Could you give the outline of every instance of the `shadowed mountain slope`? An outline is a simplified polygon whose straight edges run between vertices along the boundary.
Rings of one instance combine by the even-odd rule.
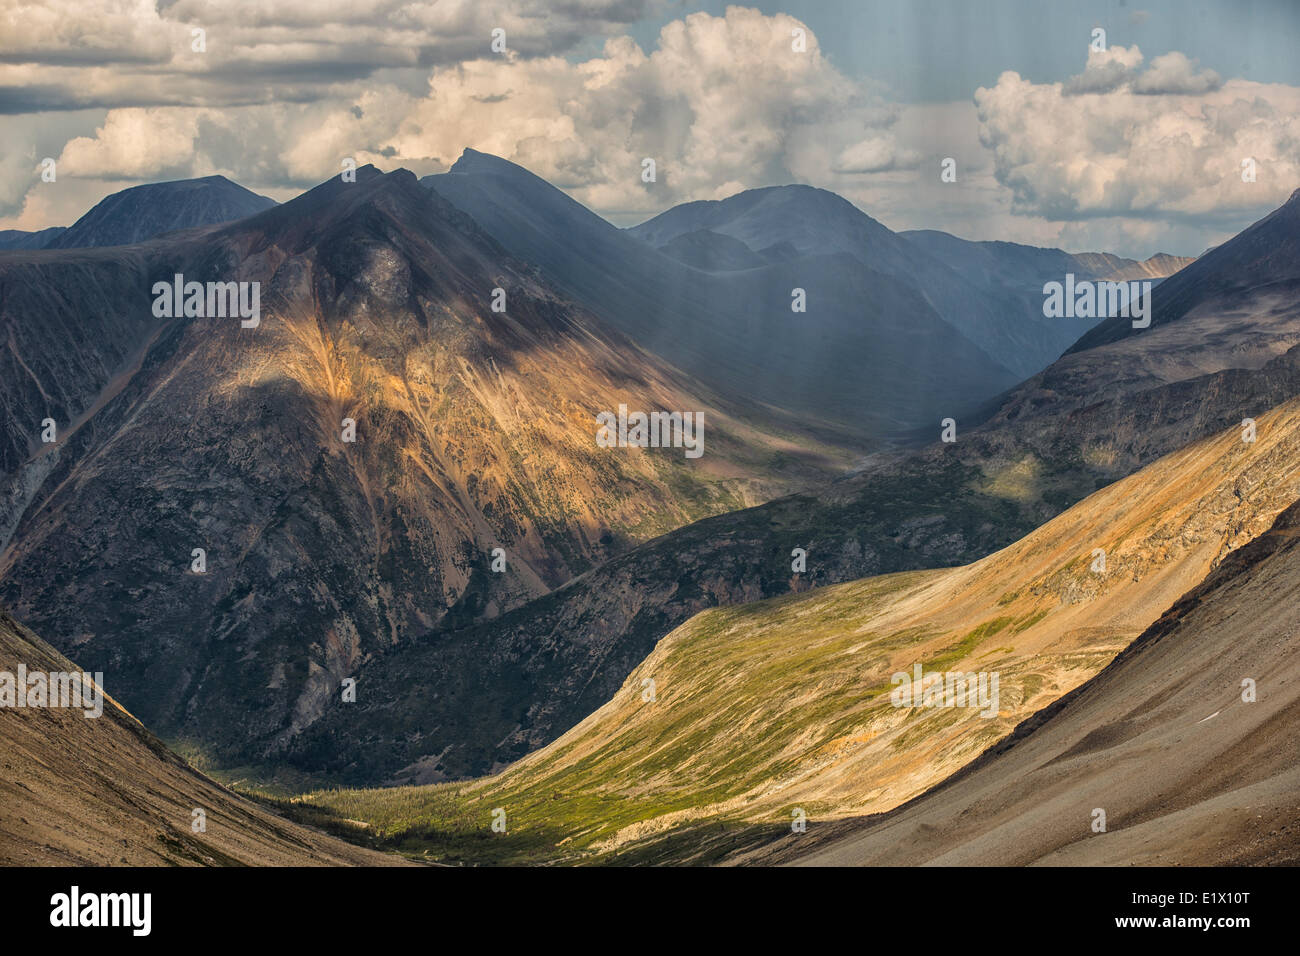
[[[1143,262],[1104,253],[1068,253],[1060,249],[1035,247],[1003,241],[968,241],[934,229],[899,232],[902,237],[946,263],[967,280],[992,292],[1001,289],[1021,294],[1038,317],[1042,317],[1043,283],[1050,281],[1064,282],[1067,273],[1073,273],[1078,280],[1104,280],[1111,281],[1166,278],[1196,260],[1157,253]]]
[[[1224,312],[1245,315],[1271,310],[1279,320],[1284,317],[1294,318],[1300,278],[1300,189],[1295,190],[1288,202],[1226,243],[1209,250],[1153,293],[1154,303],[1152,318],[1153,331],[1163,324],[1201,320],[1208,313]],[[1126,320],[1110,318],[1081,338],[1070,351],[1081,352],[1142,335],[1151,330],[1136,330]]]
[[[51,227],[46,229],[31,232],[19,230],[0,230],[0,250],[9,249],[37,249],[44,248],[59,235],[66,231],[66,227]]]
[[[672,255],[687,236],[714,235],[740,243],[760,256],[796,262],[804,258],[827,255],[848,256],[862,268],[885,274],[915,290],[949,324],[977,343],[986,354],[1021,378],[1036,373],[1055,359],[1097,320],[1091,319],[1046,318],[1043,314],[1042,284],[1049,279],[1063,280],[1066,271],[1082,271],[1072,258],[1061,252],[1008,244],[971,243],[938,232],[894,233],[843,198],[829,191],[802,185],[750,189],[723,200],[681,204],[628,231]]]
[[[1018,377],[974,342],[977,330],[955,324],[935,309],[925,290],[887,273],[875,259],[867,263],[831,245],[738,273],[713,273],[694,268],[614,227],[538,177],[507,161],[467,149],[448,174],[426,177],[422,182],[468,214],[515,256],[536,266],[541,275],[649,349],[711,386],[820,419],[829,418],[872,438],[895,434],[946,415],[970,409],[1012,384]],[[806,312],[792,312],[794,289],[805,290]],[[947,289],[963,284],[953,274]]]
[[[254,214],[276,205],[272,199],[256,194],[220,175],[194,179],[148,184],[130,188],[106,197],[71,226],[54,237],[44,248],[63,249],[127,245],[143,241],[169,232],[237,220]]]

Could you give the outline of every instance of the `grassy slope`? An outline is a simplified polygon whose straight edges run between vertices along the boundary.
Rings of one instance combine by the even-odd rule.
[[[815,820],[887,810],[913,797],[968,763],[1022,720],[1095,675],[1181,595],[1204,578],[1227,553],[1264,531],[1300,494],[1300,400],[1259,417],[1259,441],[1245,445],[1237,428],[1194,444],[1095,494],[1010,547],[966,567],[881,576],[753,604],[703,612],[665,638],[608,703],[558,740],[494,777],[463,784],[314,793],[293,803],[294,812],[323,823],[342,818],[364,821],[366,833],[415,856],[480,862],[600,859],[702,859],[700,846],[724,844],[727,828],[741,824],[787,829],[796,805]],[[1001,674],[999,716],[985,720],[973,709],[905,710],[889,705],[890,675],[921,660],[927,670],[985,670]],[[492,809],[507,812],[508,833],[490,832]],[[1092,550],[1107,549],[1107,573],[1091,572]],[[646,679],[655,680],[657,701],[642,700]]]
[[[1013,735],[941,785],[890,813],[811,826],[806,833],[767,841],[730,862],[765,863],[796,861],[812,865],[1166,865],[1189,866],[1294,865],[1300,861],[1300,775],[1295,744],[1300,713],[1300,656],[1295,653],[1300,611],[1300,504],[1285,510],[1269,531],[1231,554],[1207,579],[1182,598],[1099,675],[1017,727]],[[1091,829],[1097,807],[1107,812],[1105,833]],[[1243,699],[1245,677],[1256,681],[1254,700]]]

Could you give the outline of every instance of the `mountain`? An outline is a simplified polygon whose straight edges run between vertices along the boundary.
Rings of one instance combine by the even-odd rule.
[[[0,767],[0,865],[19,866],[388,865],[401,862],[395,857],[366,850],[283,819],[193,770],[105,692],[102,715],[87,718],[83,709],[0,706],[0,736],[5,742]],[[21,664],[28,673],[78,673],[82,670],[5,613],[0,612],[0,671],[15,676]],[[195,809],[204,811],[203,832],[193,830]]]
[[[972,409],[1014,383],[1018,377],[973,340],[974,329],[944,320],[918,288],[833,248],[737,273],[710,273],[680,261],[681,249],[668,256],[608,223],[544,181],[512,163],[468,149],[448,173],[420,181],[467,214],[514,256],[535,266],[540,275],[650,350],[710,387],[819,420],[832,420],[870,439],[893,435]],[[793,312],[796,288],[803,290],[806,312]],[[745,255],[732,244],[706,255]]]
[[[0,249],[65,249],[128,245],[145,241],[169,232],[229,222],[255,214],[276,205],[273,200],[254,193],[220,175],[137,186],[107,196],[70,227],[54,227],[34,232],[0,229]]]
[[[440,833],[442,859],[473,861],[496,807],[508,808],[510,847],[488,847],[491,860],[570,861],[594,857],[665,862],[692,861],[789,825],[796,807],[817,821],[892,809],[954,773],[1029,717],[1101,671],[1177,599],[1271,525],[1278,514],[1300,499],[1300,404],[1300,398],[1260,417],[1258,441],[1245,443],[1237,427],[1168,455],[1140,472],[1101,490],[1012,545],[970,566],[889,575],[699,614],[663,639],[605,704],[551,744],[487,779],[422,790],[327,792],[311,801],[346,817],[371,820],[402,850],[422,849],[429,832]],[[999,686],[980,707],[901,708],[891,703],[892,675],[919,666],[926,672],[995,672]],[[1276,676],[1234,649],[1234,673]],[[1094,548],[1105,549],[1105,569],[1097,570]],[[1112,721],[1141,701],[1107,711]],[[1280,757],[1283,734],[1273,733],[1272,747]],[[1291,591],[1266,592],[1274,604]],[[1234,693],[1230,679],[1214,700]],[[1087,831],[1082,810],[1074,830]]]
[[[1121,258],[1110,254],[1090,253],[1074,254],[1074,258],[1086,267],[1090,266],[1098,279],[1110,281],[1126,281],[1148,279],[1164,279],[1195,261],[1194,257],[1181,257],[1160,253],[1141,261]]]
[[[11,249],[38,249],[47,247],[49,243],[66,231],[66,227],[52,227],[45,229],[31,232],[18,230],[0,230],[0,250]]]
[[[747,190],[723,200],[690,202],[674,207],[628,231],[667,253],[687,236],[705,232],[727,237],[759,256],[797,262],[808,257],[832,255],[852,258],[858,265],[889,276],[917,292],[943,319],[979,345],[988,356],[1021,378],[1037,373],[1069,347],[1096,320],[1067,318],[1049,319],[1043,315],[1042,282],[1054,277],[1063,280],[1065,272],[1042,269],[1043,263],[1002,256],[1001,274],[988,271],[988,256],[971,258],[973,244],[942,233],[895,233],[837,194],[801,184]],[[1061,259],[1053,251],[1016,247],[1041,259]]]
[[[535,598],[628,547],[703,516],[741,508],[843,469],[849,452],[796,429],[791,419],[711,396],[531,275],[473,223],[403,170],[386,175],[366,167],[352,184],[333,179],[289,202],[239,221],[125,247],[6,254],[0,273],[0,592],[15,615],[112,681],[119,698],[152,729],[221,763],[252,764],[267,758],[341,701],[340,685],[370,657],[398,652],[430,628],[466,625]],[[634,410],[702,413],[706,454],[695,459],[682,448],[601,448],[594,417],[622,404]],[[260,323],[245,329],[238,318],[156,317],[150,289],[178,274],[196,280],[260,283]],[[56,442],[41,442],[47,417],[57,426]],[[492,311],[496,288],[505,291],[505,311]]]
[[[437,629],[407,648],[403,664],[450,684],[469,668],[478,675],[447,699],[418,698],[382,690],[401,680],[396,659],[375,662],[369,673],[378,694],[359,706],[383,733],[360,732],[355,719],[332,714],[295,741],[286,758],[304,769],[324,770],[353,783],[399,780],[426,782],[486,774],[549,743],[609,700],[662,637],[701,611],[880,574],[967,564],[1007,546],[1089,495],[1190,443],[1252,419],[1300,394],[1300,316],[1248,291],[1242,300],[1258,310],[1205,315],[1220,328],[1215,335],[1181,334],[1182,318],[1121,342],[1067,355],[1002,398],[983,422],[960,420],[955,442],[868,456],[857,473],[815,492],[798,493],[749,509],[701,520],[620,554],[552,592],[494,619],[458,629]],[[794,547],[808,553],[805,573],[790,573]],[[1208,297],[1223,278],[1203,273]],[[1267,272],[1258,279],[1260,290],[1269,287]],[[1220,247],[1232,253],[1238,238]]]
[[[1153,293],[1152,329],[1134,330],[1128,322],[1113,318],[1102,323],[1082,338],[1070,351],[1080,352],[1157,330],[1163,325],[1180,321],[1184,328],[1215,334],[1221,324],[1226,324],[1225,333],[1234,334],[1242,316],[1275,312],[1273,326],[1288,322],[1295,317],[1294,294],[1300,282],[1300,189],[1296,190],[1285,204],[1226,243],[1212,248]],[[1223,323],[1225,317],[1235,317],[1235,322]]]
[[[917,258],[900,237],[835,193],[803,184],[745,190],[723,200],[696,201],[680,204],[627,231],[631,234],[659,248],[682,234],[705,229],[734,238],[758,252],[782,242],[788,242],[798,256],[842,253],[858,258],[870,258],[883,273],[895,274],[909,270]]]
[[[759,268],[769,263],[769,258],[754,252],[740,240],[704,229],[681,234],[660,247],[661,252],[689,266],[709,272],[727,272]],[[794,255],[779,255],[777,259],[794,258]],[[792,247],[785,247],[793,252]]]
[[[947,781],[890,814],[809,829],[806,840],[789,838],[740,859],[752,862],[795,861],[812,865],[933,865],[1232,866],[1295,865],[1300,859],[1295,834],[1299,821],[1294,796],[1300,784],[1294,753],[1298,711],[1295,637],[1300,620],[1294,597],[1300,582],[1300,507],[1298,503],[1279,516],[1270,531],[1228,556],[1208,578],[1181,598],[1100,674],[1019,725],[1014,734]],[[1106,832],[1092,831],[1098,807],[1105,811]],[[1245,700],[1245,678],[1256,682],[1256,700]]]
[[[1189,442],[1259,415],[1300,392],[1295,316],[1269,307],[1227,318],[1217,336],[1191,336],[1174,352],[1165,345],[1184,320],[1066,357],[1009,392],[983,418],[959,418],[957,442],[868,456],[857,473],[829,486],[743,508],[829,471],[844,449],[796,431],[792,417],[706,392],[544,280],[552,272],[514,258],[440,191],[506,188],[463,173],[430,192],[404,173],[365,172],[354,185],[332,180],[296,200],[236,223],[119,249],[8,253],[0,265],[0,468],[0,597],[84,661],[118,668],[128,706],[169,738],[193,741],[218,762],[265,763],[358,783],[481,775],[550,742],[606,702],[662,637],[702,610],[885,573],[967,564],[1006,546],[1093,492]],[[592,442],[593,411],[619,404],[707,410],[711,451],[696,466],[677,456],[599,455]],[[140,293],[174,272],[263,282],[264,325],[153,319]],[[574,243],[594,258],[633,248],[639,261],[673,261],[552,191],[540,192],[574,215],[568,231],[612,229],[611,244]],[[345,708],[337,698],[341,680],[356,675],[364,692]],[[524,209],[487,203],[495,210],[529,236]],[[60,442],[43,447],[37,439],[45,416],[60,424]],[[338,442],[342,417],[358,421],[361,443]],[[485,306],[494,287],[510,291],[506,314]],[[590,269],[594,289],[621,281],[615,270]],[[209,552],[206,573],[188,572],[197,547]],[[507,551],[508,572],[488,570],[495,547]],[[807,571],[791,574],[792,549],[807,550]]]
[[[70,227],[53,238],[43,248],[64,249],[130,245],[173,231],[232,221],[258,213],[275,205],[273,200],[254,193],[220,175],[137,186],[113,194],[102,200]]]
[[[1036,247],[1001,241],[969,241],[936,230],[913,230],[898,234],[936,258],[940,258],[969,282],[993,292],[1018,293],[1026,297],[1034,313],[1040,317],[1043,298],[1042,285],[1050,281],[1063,282],[1067,273],[1073,273],[1078,280],[1122,281],[1165,278],[1192,263],[1196,259],[1157,254],[1142,262],[1105,253],[1067,253],[1062,250]]]

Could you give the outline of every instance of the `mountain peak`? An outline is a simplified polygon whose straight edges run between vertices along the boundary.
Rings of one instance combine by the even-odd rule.
[[[138,243],[168,232],[216,224],[244,218],[276,205],[270,198],[259,195],[220,175],[139,185],[108,195],[46,247],[59,249],[116,246]]]
[[[466,147],[460,156],[450,169],[450,173],[463,173],[497,171],[516,170],[524,171],[517,164],[498,156]]]
[[[372,164],[356,167],[354,181],[345,181],[337,174],[284,203],[265,210],[245,222],[232,224],[225,232],[250,228],[271,241],[284,243],[293,248],[304,248],[318,241],[327,232],[367,207],[382,210],[380,214],[400,219],[422,230],[435,218],[446,219],[449,211],[453,217],[459,214],[449,208],[441,208],[441,215],[430,216],[431,208],[440,208],[441,199],[435,201],[410,170],[399,168],[386,173]]]

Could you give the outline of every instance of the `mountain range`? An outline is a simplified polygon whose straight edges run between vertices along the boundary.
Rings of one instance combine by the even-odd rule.
[[[615,323],[641,345],[713,387],[818,419],[829,419],[871,437],[907,432],[977,408],[998,392],[1039,370],[1067,349],[1095,320],[1048,320],[1042,313],[1042,284],[1073,258],[1049,252],[1026,270],[1007,264],[1016,279],[975,287],[946,262],[885,227],[834,193],[799,185],[747,191],[719,203],[686,203],[630,230],[620,231],[555,188],[517,165],[468,149],[449,171],[420,181],[465,212],[515,256],[533,264],[576,300]],[[795,290],[803,290],[805,311],[793,311]]]
[[[1082,280],[1167,276],[1193,260],[1159,255],[1142,264],[1106,254],[1079,255],[1006,243],[965,241],[942,232],[922,231],[894,233],[843,198],[826,190],[796,185],[744,191],[724,200],[690,202],[675,207],[630,230],[633,235],[689,263],[718,260],[738,242],[761,260],[793,262],[810,258],[848,256],[860,267],[883,273],[913,288],[950,325],[979,346],[986,355],[1021,379],[1043,368],[1075,342],[1094,321],[1089,319],[1046,319],[1043,313],[1043,284],[1072,273]]]
[[[1156,255],[1146,262],[889,229],[837,195],[805,186],[772,187],[673,208],[632,229],[618,229],[519,166],[469,149],[447,174],[424,178],[366,167],[277,205],[218,177],[111,196],[44,248],[8,248],[0,263],[0,604],[84,669],[104,671],[109,692],[146,725],[205,765],[271,781],[420,785],[497,774],[486,781],[316,795],[281,810],[350,835],[360,819],[405,853],[471,860],[488,802],[525,807],[519,842],[491,851],[504,861],[617,856],[628,861],[866,859],[878,819],[1022,738],[1035,719],[1110,674],[1170,606],[1222,573],[1262,535],[1279,553],[1296,487],[1293,397],[1300,392],[1300,323],[1294,307],[1300,196],[1196,261]],[[882,674],[913,659],[968,666],[991,656],[1017,683],[995,721],[899,721],[879,706]],[[1043,282],[1152,279],[1152,324],[1043,318]],[[619,408],[704,413],[707,454],[695,461],[676,449],[600,448],[595,415]],[[149,290],[174,278],[259,284],[260,321],[157,315]],[[795,797],[818,825],[805,845],[779,840]],[[1115,574],[1100,582],[1085,569],[1091,544],[1113,555]],[[15,623],[8,632],[13,654],[47,653]],[[656,681],[664,707],[641,708],[645,680]]]
[[[487,618],[544,593],[622,549],[703,516],[744,507],[844,468],[850,450],[797,431],[791,418],[713,396],[545,286],[466,218],[406,173],[361,169],[355,184],[333,180],[290,202],[241,220],[123,248],[10,254],[0,265],[0,325],[9,343],[2,395],[0,596],[25,622],[62,638],[85,666],[118,674],[116,690],[148,725],[173,737],[193,735],[225,760],[272,751],[321,715],[361,663],[435,627]],[[622,405],[703,413],[708,455],[696,461],[679,451],[603,455],[594,442],[594,413]],[[231,319],[155,317],[148,290],[175,275],[259,282],[264,313],[256,329]],[[56,423],[57,442],[38,441],[46,417]],[[497,287],[508,292],[504,312],[490,308]]]

